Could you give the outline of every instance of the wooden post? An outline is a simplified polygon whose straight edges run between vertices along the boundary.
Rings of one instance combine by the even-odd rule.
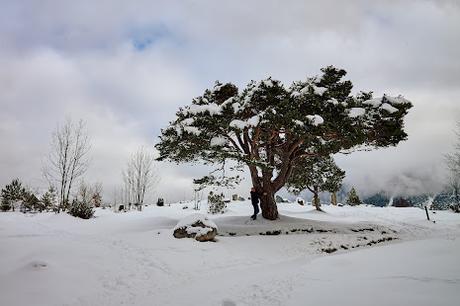
[[[425,206],[425,210],[428,222],[429,220],[430,222],[430,219],[427,206]]]

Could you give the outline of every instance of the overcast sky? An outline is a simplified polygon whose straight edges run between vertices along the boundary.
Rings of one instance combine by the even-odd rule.
[[[153,147],[162,128],[172,119],[179,106],[187,105],[217,80],[230,81],[242,87],[250,81],[272,76],[287,83],[317,74],[322,66],[333,65],[346,69],[355,91],[372,90],[378,95],[385,93],[392,95],[402,94],[415,105],[405,121],[409,139],[395,148],[336,157],[338,163],[347,173],[346,181],[364,194],[382,189],[415,193],[421,190],[435,191],[441,188],[444,174],[443,155],[451,150],[455,139],[453,130],[460,117],[460,1],[215,1],[34,1],[0,0],[0,183],[1,187],[17,176],[32,187],[47,187],[40,170],[48,150],[51,134],[56,125],[67,117],[86,120],[92,140],[92,164],[86,176],[88,182],[103,181],[107,198],[121,180],[121,171],[131,153],[141,146]],[[203,167],[190,165],[178,166],[162,164],[160,195],[172,201],[191,196],[191,179],[205,174]],[[250,182],[245,182],[240,190],[246,190]]]

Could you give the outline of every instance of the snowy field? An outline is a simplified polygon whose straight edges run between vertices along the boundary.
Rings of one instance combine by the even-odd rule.
[[[195,212],[190,204],[174,204],[169,207],[148,207],[142,212],[115,213],[110,210],[97,209],[96,218],[89,220],[78,219],[65,214],[48,213],[31,215],[16,213],[0,213],[0,305],[227,305],[418,305],[460,305],[460,215],[441,210],[431,215],[435,223],[427,221],[423,210],[416,208],[338,207],[324,206],[325,213],[315,212],[312,207],[289,203],[279,204],[280,219],[276,221],[250,220],[251,204],[246,202],[231,202],[227,214],[210,217],[220,227],[216,242],[201,243],[191,239],[174,239],[171,231],[180,219]]]

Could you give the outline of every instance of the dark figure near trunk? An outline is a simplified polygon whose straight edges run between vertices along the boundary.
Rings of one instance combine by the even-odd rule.
[[[256,220],[257,216],[257,215],[259,212],[259,204],[258,206],[259,200],[259,195],[254,187],[252,187],[251,190],[250,195],[251,193],[251,201],[253,206],[254,212],[254,213],[251,217],[251,219]]]

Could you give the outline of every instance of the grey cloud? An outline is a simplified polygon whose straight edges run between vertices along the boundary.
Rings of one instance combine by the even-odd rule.
[[[332,64],[346,69],[357,90],[374,90],[376,94],[403,94],[415,103],[406,121],[409,140],[396,148],[337,157],[338,162],[347,172],[347,181],[368,192],[384,188],[397,189],[393,184],[395,177],[404,177],[404,184],[409,189],[441,188],[443,174],[442,155],[452,149],[454,122],[459,118],[460,48],[460,7],[457,1],[239,1],[135,1],[3,1],[0,5],[0,147],[0,186],[17,175],[29,181],[32,186],[40,183],[40,163],[47,151],[50,133],[63,115],[86,119],[93,137],[93,165],[88,175],[91,181],[98,180],[106,182],[108,191],[119,182],[121,170],[130,151],[141,145],[152,146],[161,129],[173,116],[179,106],[187,104],[217,79],[234,82],[243,87],[250,79],[259,79],[271,75],[287,83],[318,73],[320,67]],[[164,165],[162,188],[165,194],[177,195],[179,190],[190,190],[191,178],[205,173],[205,167]],[[135,43],[144,39],[149,42],[136,50]],[[420,182],[407,183],[414,175],[423,178]],[[249,181],[238,190],[244,194]]]

